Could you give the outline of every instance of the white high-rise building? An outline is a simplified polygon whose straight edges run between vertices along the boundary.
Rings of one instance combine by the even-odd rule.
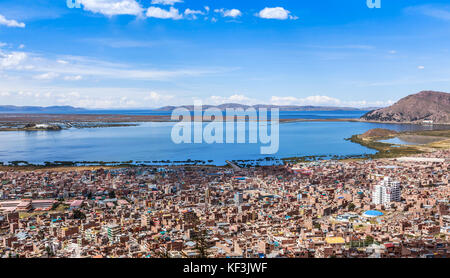
[[[375,204],[387,204],[393,202],[399,202],[401,199],[401,192],[400,183],[397,181],[392,180],[390,177],[385,177],[379,184],[375,186],[372,197],[372,202]]]
[[[240,206],[243,202],[243,196],[242,192],[237,192],[234,194],[234,198],[235,204],[236,206]]]

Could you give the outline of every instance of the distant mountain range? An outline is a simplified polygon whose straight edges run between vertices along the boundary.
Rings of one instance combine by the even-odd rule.
[[[360,108],[325,106],[289,106],[267,105],[260,104],[252,106],[234,103],[228,103],[215,106],[213,105],[202,105],[203,109],[216,108],[223,110],[230,108],[239,109],[237,108],[247,109],[251,107],[256,109],[263,108],[271,109],[272,108],[277,108],[281,111],[370,111],[378,108]],[[4,105],[0,105],[0,113],[71,113],[80,113],[90,110],[88,109],[80,108],[69,106],[51,106],[47,107],[33,106],[22,106]],[[191,111],[195,109],[193,105],[185,105],[183,106],[167,106],[155,109],[146,109],[140,108],[135,110],[164,111],[172,111],[178,108],[185,108]],[[114,110],[104,110],[110,113]],[[130,111],[134,109],[126,109]],[[98,110],[100,114],[102,110]],[[120,108],[115,110],[120,111]]]
[[[229,108],[233,109],[237,109],[241,108],[244,109],[253,108],[257,109],[262,108],[272,109],[273,108],[277,108],[281,111],[368,111],[373,110],[378,108],[361,108],[345,107],[323,106],[297,106],[291,105],[287,106],[271,105],[257,104],[259,105],[252,105],[252,106],[234,103],[225,103],[227,104],[215,105],[217,106],[211,105],[203,105],[202,109],[216,108],[222,110]],[[185,105],[183,106],[165,106],[154,110],[157,111],[170,111],[174,110],[178,108],[185,108],[191,111],[195,109],[193,105]]]
[[[400,100],[392,106],[372,111],[362,116],[364,120],[387,122],[408,122],[417,123],[425,121],[433,121],[433,123],[450,123],[450,93],[431,91],[423,91],[416,94],[410,95]]]
[[[0,105],[0,112],[7,113],[62,113],[73,113],[85,111],[85,109],[81,108],[77,108],[70,106],[51,106],[47,107],[33,106],[22,106],[4,105]]]

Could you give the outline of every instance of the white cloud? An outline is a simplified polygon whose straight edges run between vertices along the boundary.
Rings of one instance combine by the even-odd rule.
[[[72,91],[74,92],[70,92],[67,96],[71,97],[80,98],[81,96],[79,92],[78,92]]]
[[[241,16],[242,16],[242,12],[240,10],[236,9],[232,9],[228,10],[229,9],[225,9],[221,8],[223,9],[215,9],[214,12],[219,13],[221,13],[223,17],[230,17],[235,18]]]
[[[192,10],[188,8],[187,8],[184,13],[185,15],[200,14],[204,14],[202,11],[198,10]]]
[[[189,9],[186,9],[184,13],[187,17],[191,17],[193,19],[197,19],[197,15],[202,15],[206,14],[202,11],[198,10],[192,10],[188,8]]]
[[[293,20],[298,19],[298,17],[290,15],[291,12],[281,7],[277,7],[271,8],[266,7],[257,14],[258,17],[266,19],[276,19],[280,20],[293,19]]]
[[[64,80],[69,81],[78,81],[83,79],[81,75],[77,75],[73,76],[66,76],[65,75]]]
[[[26,26],[25,23],[19,22],[15,20],[6,19],[3,15],[0,14],[0,25],[3,25],[9,27],[15,27],[24,28]]]
[[[249,105],[258,103],[258,101],[254,99],[252,99],[244,95],[240,94],[235,94],[228,97],[218,96],[212,96],[208,98],[204,101],[205,104],[216,105],[218,105],[228,103],[236,103]]]
[[[420,71],[421,70],[426,69],[424,68],[426,67],[421,65],[417,67]]]
[[[449,6],[441,7],[430,5],[421,5],[423,6],[419,6],[409,7],[405,9],[407,12],[414,13],[418,13],[422,14],[426,16],[432,17],[437,19],[446,20],[446,21],[450,20],[450,8]]]
[[[172,19],[176,20],[181,19],[183,18],[182,14],[179,13],[179,10],[171,6],[169,11],[162,9],[158,7],[149,7],[146,14],[148,18],[149,17],[150,17],[162,19]]]
[[[164,103],[162,104],[166,105],[166,102],[171,100],[175,97],[174,96],[165,94],[161,94],[152,91],[146,96],[144,98],[145,101],[149,101],[153,103],[152,104],[156,103],[157,104]]]
[[[145,108],[152,107],[154,108],[169,105],[169,102],[175,99],[175,97],[166,93],[158,93],[154,91],[149,92],[137,91],[134,89],[125,89],[128,92],[132,92],[132,94],[123,94],[124,89],[115,88],[101,88],[102,91],[108,91],[112,93],[105,96],[97,96],[96,94],[92,94],[92,90],[96,91],[99,89],[89,88],[85,90],[81,89],[54,94],[51,100],[61,105],[70,105],[79,107],[94,108]]]
[[[356,101],[345,101],[335,98],[327,96],[318,95],[314,96],[310,96],[303,98],[299,98],[291,96],[282,97],[276,96],[272,96],[270,103],[274,105],[292,105],[305,106],[309,105],[316,106],[326,106],[349,107],[358,107],[362,108],[367,107],[382,107],[391,105],[395,102],[391,100],[385,101],[368,101],[364,100]]]
[[[169,80],[174,78],[203,76],[228,71],[233,69],[220,68],[198,69],[183,68],[171,69],[156,69],[139,67],[135,65],[116,63],[94,59],[88,57],[68,56],[61,56],[54,60],[43,57],[32,53],[22,52],[6,52],[0,50],[0,71],[10,71],[5,73],[25,80],[30,77],[37,77],[40,79],[45,79],[45,74],[52,72],[62,76],[66,76],[66,80],[82,77],[91,77],[107,79],[136,80]],[[31,76],[28,73],[34,74]]]
[[[0,69],[20,69],[24,68],[23,65],[24,62],[27,58],[28,57],[26,53],[22,52],[18,52],[2,53],[0,50]]]
[[[138,103],[137,101],[129,99],[127,96],[123,96],[124,97],[120,98],[120,101],[119,102],[122,107],[133,107],[133,106],[135,107]]]
[[[172,6],[177,3],[183,3],[183,0],[152,0],[151,3],[152,4],[159,5],[157,4],[162,5],[170,5]]]
[[[85,10],[95,13],[99,13],[107,16],[122,15],[135,15],[137,16],[142,14],[143,9],[139,3],[135,0],[78,0],[83,6]]]
[[[29,91],[19,91],[18,94],[19,96],[24,97],[29,97],[33,96],[33,93]]]
[[[24,49],[25,47],[25,45],[24,44],[20,44],[18,48],[20,49]]]
[[[335,98],[330,97],[326,96],[317,95],[315,96],[309,96],[305,98],[298,98],[290,96],[286,97],[272,96],[271,101],[272,104],[279,105],[338,105],[342,102],[341,101]]]
[[[52,72],[47,72],[49,73],[45,73],[38,75],[37,75],[32,78],[39,80],[51,80],[56,78],[60,75],[59,74]]]

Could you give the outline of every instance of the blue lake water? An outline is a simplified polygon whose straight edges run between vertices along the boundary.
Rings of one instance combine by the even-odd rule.
[[[375,151],[345,140],[355,134],[360,134],[372,128],[386,128],[400,131],[422,129],[428,129],[432,127],[396,124],[387,124],[352,122],[296,122],[280,124],[280,144],[279,151],[274,155],[260,155],[261,144],[174,144],[171,139],[171,133],[174,123],[158,123],[139,123],[138,126],[76,129],[75,128],[59,131],[22,131],[0,132],[0,161],[5,163],[13,161],[27,161],[35,164],[58,161],[103,161],[107,162],[120,161],[149,162],[154,161],[169,160],[173,161],[200,160],[206,161],[211,160],[217,165],[224,165],[226,160],[256,160],[268,157],[280,158],[317,155],[331,156],[336,155],[342,156],[353,155],[373,154]],[[311,117],[334,117],[339,118],[352,116],[360,117],[362,112],[355,113],[346,111],[333,111],[329,112],[309,112]],[[298,115],[288,114],[297,117]]]

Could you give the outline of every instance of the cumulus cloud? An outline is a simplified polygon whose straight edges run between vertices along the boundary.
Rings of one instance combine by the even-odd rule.
[[[79,107],[92,108],[144,108],[162,106],[153,102],[143,102],[143,99],[148,95],[148,91],[144,91],[133,88],[101,88],[97,87],[91,88],[79,88],[55,87],[50,90],[41,88],[32,89],[26,89],[14,91],[6,91],[0,92],[0,97],[9,97],[9,104],[22,105],[38,105],[42,106],[59,105],[69,105]],[[163,102],[170,97],[165,94],[161,94]],[[100,95],[99,91],[108,93]]]
[[[230,17],[235,18],[241,16],[242,16],[242,12],[240,10],[236,9],[225,9],[221,8],[223,9],[215,9],[214,12],[222,14],[223,17]]]
[[[298,17],[290,15],[291,12],[281,7],[276,7],[272,8],[266,7],[257,14],[258,17],[266,19],[276,19],[280,20],[293,19],[293,20],[298,19]]]
[[[205,13],[199,10],[192,10],[188,8],[187,8],[184,13],[187,15],[198,14],[203,14]]]
[[[426,69],[424,68],[426,67],[421,65],[417,67],[420,71],[421,70]]]
[[[175,97],[174,96],[165,94],[161,94],[153,91],[143,98],[145,99],[143,100],[151,102],[153,104],[158,104],[162,103],[166,104],[166,102],[171,100]]]
[[[189,17],[193,19],[197,19],[197,15],[203,15],[206,14],[202,11],[200,10],[192,10],[188,8],[184,11],[185,16]]]
[[[122,15],[133,15],[137,16],[142,14],[143,9],[139,3],[135,0],[78,0],[83,6],[85,10],[95,13],[103,14],[107,16]]]
[[[183,18],[183,15],[179,13],[179,10],[171,6],[169,10],[165,10],[158,7],[149,7],[146,14],[147,17],[151,17],[161,19],[171,19],[178,20]]]
[[[27,58],[28,57],[26,53],[22,52],[18,52],[2,53],[0,50],[0,69],[20,69],[24,68],[24,62]]]
[[[183,3],[183,0],[152,0],[151,3],[151,4],[160,5],[170,5],[172,6],[176,4],[177,3]]]
[[[8,27],[12,27],[25,28],[25,23],[19,22],[18,21],[5,18],[6,17],[0,14],[0,25],[3,25]]]
[[[78,107],[91,108],[95,109],[96,108],[113,108],[122,107],[126,106],[127,100],[122,98],[112,97],[104,97],[82,96],[79,92],[74,91],[67,93],[62,93],[52,96],[53,102],[59,105],[69,105]],[[133,106],[132,104],[127,106]]]

